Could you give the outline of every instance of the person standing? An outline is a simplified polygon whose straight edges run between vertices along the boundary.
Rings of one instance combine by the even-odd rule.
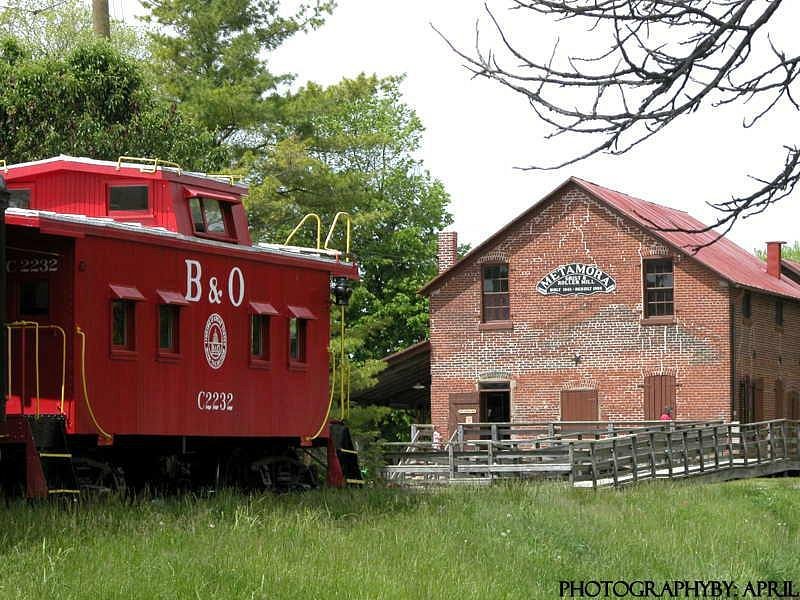
[[[673,420],[672,409],[672,408],[668,406],[663,409],[662,413],[659,418],[659,420],[664,421],[668,421]]]
[[[441,434],[439,430],[438,426],[434,426],[432,433],[432,450],[441,450]]]

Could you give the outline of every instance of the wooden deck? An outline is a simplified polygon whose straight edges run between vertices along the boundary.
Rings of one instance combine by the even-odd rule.
[[[385,445],[384,451],[390,463],[384,470],[384,477],[389,481],[406,485],[465,483],[486,484],[500,478],[563,478],[580,487],[618,487],[646,480],[698,477],[711,481],[761,476],[800,470],[800,421],[775,420],[748,424],[727,424],[720,422],[575,422],[468,424],[460,425],[451,438],[439,448],[433,446],[430,426],[413,426],[411,442]]]

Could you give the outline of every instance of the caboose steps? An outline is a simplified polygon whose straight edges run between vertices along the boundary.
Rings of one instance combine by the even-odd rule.
[[[42,415],[38,416],[8,415],[3,433],[4,453],[10,450],[9,463],[3,469],[15,470],[12,462],[16,455],[18,462],[24,473],[16,475],[18,482],[24,482],[25,494],[32,498],[41,498],[57,495],[75,495],[80,493],[72,461],[73,457],[67,446],[64,417],[60,415]]]
[[[80,492],[73,465],[73,455],[68,449],[65,418],[60,415],[41,415],[37,417],[28,415],[27,419],[38,456],[48,495],[76,495]]]

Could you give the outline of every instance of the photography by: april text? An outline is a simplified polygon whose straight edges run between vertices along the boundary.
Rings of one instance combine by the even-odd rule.
[[[563,598],[627,597],[644,598],[776,598],[800,598],[800,585],[792,581],[753,581],[738,583],[732,581],[698,580],[679,580],[660,582],[645,580],[626,581],[622,580],[561,580],[559,584],[559,595]]]

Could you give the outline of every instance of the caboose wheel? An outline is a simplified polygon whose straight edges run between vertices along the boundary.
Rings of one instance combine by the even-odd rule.
[[[73,466],[79,486],[82,492],[93,494],[105,494],[117,492],[124,495],[126,489],[126,484],[124,474],[121,469],[106,462],[84,457],[73,457]]]
[[[259,480],[264,489],[280,492],[309,490],[318,486],[315,470],[295,456],[270,456],[252,462],[250,467],[251,471]]]

